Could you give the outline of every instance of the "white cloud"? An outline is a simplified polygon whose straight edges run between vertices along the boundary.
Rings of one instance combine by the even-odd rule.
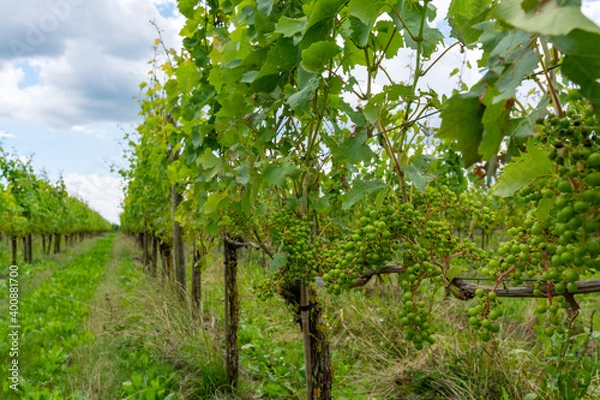
[[[0,138],[14,138],[15,136],[15,135],[7,131],[0,130]]]
[[[138,107],[132,98],[139,95],[139,83],[147,77],[147,61],[153,57],[152,47],[157,34],[155,29],[148,21],[154,20],[162,30],[166,45],[179,49],[182,42],[178,33],[185,20],[178,14],[173,18],[162,17],[156,7],[175,3],[174,0],[99,0],[95,1],[73,0],[30,0],[28,6],[6,5],[0,19],[0,87],[4,88],[0,94],[0,119],[22,121],[34,120],[53,128],[68,129],[72,127],[107,122],[115,124],[131,122],[137,118]],[[32,67],[30,73],[38,72],[39,76],[32,80],[22,68],[23,62]]]
[[[583,14],[593,21],[598,25],[600,25],[600,1],[596,0],[584,0],[582,3],[582,10]]]
[[[119,215],[121,212],[121,203],[123,200],[123,191],[124,183],[123,179],[112,176],[92,174],[88,175],[71,173],[64,176],[64,181],[68,191],[70,194],[78,197],[87,203],[90,207],[98,212],[111,223],[119,223]]]

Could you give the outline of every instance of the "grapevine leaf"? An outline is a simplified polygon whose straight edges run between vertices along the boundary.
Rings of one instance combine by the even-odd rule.
[[[330,204],[330,200],[328,196],[323,196],[313,203],[313,207],[317,212],[325,214],[329,212],[331,208]]]
[[[526,12],[521,6],[521,0],[503,0],[497,6],[495,12],[496,17],[517,28],[527,31],[549,36],[559,36],[566,35],[575,29],[596,33],[600,33],[600,28],[597,26],[582,13],[580,7],[575,5],[560,6],[558,0],[551,0],[543,3],[533,12]]]
[[[450,282],[455,278],[462,272],[465,270],[464,266],[458,265],[453,265],[445,272],[445,276],[448,281]]]
[[[205,204],[203,205],[202,210],[205,214],[210,214],[215,212],[220,209],[221,204],[228,196],[228,192],[226,191],[221,193],[219,192],[214,192],[209,195],[207,200]]]
[[[377,193],[387,187],[381,180],[373,180],[364,182],[360,180],[356,180],[353,185],[352,189],[345,195],[342,203],[342,207],[344,210],[349,208],[357,202],[362,199],[372,194]]]
[[[412,34],[416,36],[419,32],[421,28],[422,13],[425,12],[428,19],[432,20],[435,16],[435,9],[428,6],[426,10],[423,10],[423,6],[417,4],[408,6],[405,2],[404,6],[400,11],[403,19],[402,22],[394,12],[390,14],[398,30],[404,32],[404,39],[407,46],[413,49],[417,49],[419,47],[417,43],[405,28],[405,24]],[[422,28],[422,36],[421,49],[424,57],[430,57],[437,47],[437,45],[443,42],[443,35],[438,29],[430,27],[426,22]]]
[[[600,65],[590,65],[585,57],[581,57],[565,56],[563,61],[562,70],[565,75],[572,81],[580,85],[581,89],[580,91],[583,96],[590,100],[594,109],[595,114],[600,118],[600,83],[598,82],[598,78],[594,78],[600,68]]]
[[[397,29],[392,21],[380,20],[374,25],[373,31],[377,33],[373,37],[375,48],[387,49],[385,51],[385,59],[393,59],[397,54],[399,49],[403,46],[403,41],[402,36],[397,33]]]
[[[220,165],[221,163],[220,159],[216,156],[214,154],[211,150],[207,148],[204,152],[205,153],[201,156],[197,158],[197,163],[202,166],[205,170],[209,170],[216,167]]]
[[[509,197],[522,188],[529,185],[539,177],[547,176],[553,174],[553,163],[549,158],[545,149],[536,147],[531,141],[527,147],[527,152],[516,158],[505,167],[498,181],[492,189],[493,193],[500,197]]]
[[[448,10],[448,16],[450,24],[452,28],[452,35],[467,45],[474,43],[478,39],[482,32],[473,26],[485,20],[489,11],[491,4],[491,0],[452,0]]]
[[[263,65],[253,81],[252,86],[255,91],[260,91],[269,92],[273,91],[278,84],[280,80],[293,71],[297,67],[297,63],[299,59],[299,50],[294,44],[292,38],[280,38],[269,50],[267,54],[266,59]]]
[[[181,13],[185,16],[189,18],[193,16],[194,9],[198,2],[197,0],[178,0],[178,7]]]
[[[600,41],[600,35],[580,30],[575,30],[566,36],[560,36],[551,38],[552,41],[559,50],[566,54],[563,61],[562,68],[563,73],[572,81],[581,86],[581,94],[591,102],[597,115],[600,116],[600,83],[597,82],[600,78],[600,55],[598,48]]]
[[[244,162],[239,166],[235,169],[236,175],[236,179],[241,185],[246,186],[248,184],[250,176],[249,177],[250,172],[249,169],[248,164]]]
[[[175,71],[178,84],[180,88],[183,93],[188,93],[195,88],[198,83],[200,79],[200,75],[195,65],[191,60],[187,60],[186,62],[180,63]]]
[[[263,174],[268,183],[272,185],[281,187],[285,186],[286,180],[286,176],[292,174],[296,169],[295,165],[289,161],[285,161],[283,162],[278,162],[272,163],[266,166]]]
[[[425,156],[419,155],[412,160],[411,163],[403,167],[402,169],[405,174],[419,191],[424,192],[427,184],[433,180],[436,177],[428,172],[431,160]]]
[[[287,100],[287,102],[293,110],[297,110],[301,108],[310,102],[314,96],[314,92],[319,86],[319,79],[317,75],[308,73],[302,68],[300,68],[299,73],[300,81],[298,86],[302,89],[300,90],[290,96]]]
[[[544,223],[550,214],[550,212],[554,206],[555,200],[554,198],[549,198],[543,197],[539,202],[536,209],[536,214],[537,220]]]
[[[302,65],[306,71],[319,74],[325,70],[325,65],[336,55],[340,52],[340,48],[333,42],[329,41],[323,41],[314,43],[308,48],[302,51]]]
[[[465,167],[468,167],[480,159],[478,152],[483,133],[483,126],[481,121],[485,108],[479,101],[477,97],[471,97],[464,95],[455,95],[449,99],[446,108],[441,112],[442,123],[437,135],[440,139],[453,140],[457,140],[457,148],[462,154]]]
[[[348,7],[348,12],[353,16],[358,18],[366,25],[370,28],[376,20],[380,13],[383,6],[385,6],[386,2],[382,0],[367,1],[361,0],[350,0]]]
[[[274,3],[274,0],[256,0],[257,7],[259,11],[260,12],[266,16],[270,15],[272,11]]]
[[[539,103],[535,110],[529,113],[528,117],[522,118],[518,118],[511,120],[509,129],[508,130],[508,135],[520,139],[528,137],[537,131],[536,130],[535,125],[537,120],[543,118],[547,113],[547,105],[548,103],[546,99],[545,99]]]
[[[302,39],[303,47],[309,47],[312,43],[324,40],[328,38],[334,25],[337,13],[346,1],[347,0],[315,0],[308,8],[308,23]]]
[[[539,56],[532,47],[535,38],[530,38],[530,40],[521,41],[516,51],[516,58],[509,63],[501,73],[499,78],[495,85],[500,93],[493,100],[494,103],[511,98],[515,95],[517,88],[521,85],[523,78],[534,70],[537,65],[539,60]]]
[[[367,138],[366,131],[363,130],[354,136],[346,138],[340,146],[332,151],[333,157],[338,160],[345,160],[351,164],[357,164],[361,162],[366,162],[372,159],[374,154],[370,147],[366,144]]]
[[[482,138],[478,150],[484,160],[490,160],[498,151],[505,133],[509,126],[509,117],[510,107],[508,106],[509,102],[507,101],[490,105],[484,110],[482,121],[484,129]]]
[[[350,23],[350,27],[352,32],[351,35],[351,39],[355,42],[357,46],[364,47],[367,45],[371,32],[370,27],[365,24],[359,19],[351,15],[349,19]]]
[[[286,37],[291,37],[297,34],[302,32],[306,27],[308,20],[306,17],[295,19],[283,16],[278,22],[275,32],[280,33]]]
[[[285,253],[277,252],[279,253],[274,254],[273,258],[268,262],[269,268],[272,270],[277,270],[286,265],[287,259],[287,257]]]

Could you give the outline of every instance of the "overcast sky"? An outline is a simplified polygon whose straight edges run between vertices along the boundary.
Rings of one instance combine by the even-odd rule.
[[[52,180],[63,174],[69,191],[85,200],[111,222],[117,222],[122,198],[122,184],[118,176],[110,171],[110,165],[123,166],[121,142],[124,131],[132,132],[139,121],[137,105],[133,98],[140,96],[139,83],[145,79],[149,68],[147,63],[153,56],[152,47],[157,34],[150,21],[155,21],[162,30],[167,46],[180,48],[178,33],[185,20],[177,13],[175,0],[29,0],[25,3],[8,0],[0,0],[0,139],[5,149],[26,157],[33,156],[33,164],[36,170],[46,169]],[[447,58],[430,74],[438,78],[430,85],[440,93],[456,87],[456,81],[447,79],[447,73],[464,62],[464,56],[456,53]],[[595,23],[600,23],[600,0],[585,1],[584,11]],[[433,0],[441,14],[445,14],[449,0]],[[463,77],[469,84],[477,80],[477,71],[467,71]],[[440,15],[435,22],[444,31],[448,31]],[[405,70],[407,62],[403,62],[395,71]]]

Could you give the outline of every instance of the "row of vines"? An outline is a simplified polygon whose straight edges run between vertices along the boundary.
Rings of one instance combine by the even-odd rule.
[[[237,248],[251,246],[263,251],[272,271],[261,291],[281,295],[296,309],[304,336],[307,399],[330,399],[333,371],[327,330],[315,287],[318,283],[334,294],[360,286],[379,275],[398,274],[403,302],[390,307],[400,315],[407,336],[419,350],[436,342],[429,307],[442,287],[462,299],[476,299],[468,320],[484,342],[498,333],[501,297],[536,297],[547,300],[537,307],[549,334],[566,340],[579,306],[574,295],[599,291],[600,253],[598,206],[600,202],[599,118],[600,114],[600,28],[582,14],[578,0],[493,0],[451,1],[445,20],[448,33],[433,25],[437,10],[430,0],[321,0],[303,1],[243,0],[213,1],[178,0],[179,11],[185,16],[182,51],[168,50],[159,36],[141,107],[142,122],[131,136],[122,228],[139,235],[154,274],[160,249],[165,273],[183,299],[187,292],[184,242],[193,248],[191,304],[201,304],[200,278],[204,259],[218,241],[225,249],[226,358],[231,386],[238,380],[236,332],[239,307],[236,284]],[[443,94],[448,71],[435,68],[457,54],[463,56],[463,66],[449,73],[457,78],[457,89]],[[578,398],[586,384],[566,378],[559,385],[563,398]],[[480,80],[470,87],[460,79],[469,65],[467,55],[477,58]],[[490,286],[478,286],[457,277],[476,277],[491,281]],[[494,237],[508,239],[492,250],[489,244]]]
[[[23,263],[33,263],[34,238],[42,239],[42,253],[49,254],[52,250],[55,254],[61,251],[61,243],[68,244],[76,239],[81,239],[89,235],[108,231],[112,228],[108,222],[79,198],[69,195],[62,179],[53,184],[45,174],[39,175],[34,172],[31,162],[22,159],[5,151],[0,147],[0,235],[10,241],[11,263],[17,265],[19,242],[22,242]]]

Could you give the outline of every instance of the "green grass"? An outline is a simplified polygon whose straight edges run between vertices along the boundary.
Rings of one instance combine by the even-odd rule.
[[[55,265],[50,274],[39,273],[35,275],[19,274],[19,288],[24,288],[19,294],[18,322],[20,323],[18,360],[20,377],[20,387],[18,392],[10,388],[7,381],[3,382],[2,388],[3,398],[36,398],[37,394],[43,393],[47,394],[52,393],[57,382],[63,378],[70,359],[69,351],[79,344],[90,339],[89,333],[82,329],[82,325],[88,313],[87,301],[94,292],[96,285],[103,275],[103,270],[113,237],[99,239],[91,249],[67,263]],[[0,345],[0,363],[7,366],[14,358],[9,358],[10,344],[5,340]],[[8,313],[4,308],[2,315],[3,336],[9,334],[3,330],[9,328]],[[29,270],[24,266],[25,271]]]

